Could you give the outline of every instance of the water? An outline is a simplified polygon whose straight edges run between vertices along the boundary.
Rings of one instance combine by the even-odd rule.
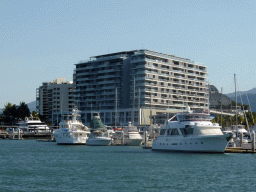
[[[35,140],[0,140],[1,148],[0,165],[1,163],[0,176],[0,191],[255,191],[256,179],[255,180],[256,168],[255,163],[256,155],[252,154],[204,154],[182,153],[171,153],[153,152],[149,149],[144,149],[137,147],[110,146],[106,147],[80,146],[64,146],[58,145],[54,142],[38,142]]]

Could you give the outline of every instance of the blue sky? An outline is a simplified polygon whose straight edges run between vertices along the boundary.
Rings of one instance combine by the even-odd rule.
[[[51,81],[61,76],[71,81],[75,63],[87,59],[91,56],[121,51],[126,51],[143,48],[191,59],[198,63],[202,63],[208,67],[209,81],[219,89],[223,88],[224,93],[234,92],[234,72],[237,76],[238,89],[242,91],[256,87],[256,68],[254,55],[256,48],[255,40],[256,22],[256,1],[216,0],[175,0],[167,1],[161,0],[157,1],[147,0],[92,0],[88,1],[84,0],[67,1],[63,0],[46,0],[42,1],[26,0],[0,0],[0,91],[0,109],[8,102],[18,105],[21,100],[27,103],[36,100],[36,90],[44,81]]]

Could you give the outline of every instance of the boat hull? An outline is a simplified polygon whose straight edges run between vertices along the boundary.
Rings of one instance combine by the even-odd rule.
[[[155,140],[153,141],[152,150],[159,151],[170,151],[191,152],[195,152],[216,153],[224,153],[228,142],[229,141],[228,136],[229,135],[215,135],[209,136],[200,136],[188,137],[178,136],[177,138],[163,137],[159,137]]]
[[[73,138],[57,137],[55,136],[56,143],[59,145],[85,145],[87,141],[88,137],[83,137]]]
[[[111,138],[105,137],[92,137],[94,138],[90,138],[88,139],[86,144],[90,146],[106,146],[110,145],[110,144],[112,140]]]
[[[131,146],[140,146],[142,142],[142,139],[124,139],[124,145]]]

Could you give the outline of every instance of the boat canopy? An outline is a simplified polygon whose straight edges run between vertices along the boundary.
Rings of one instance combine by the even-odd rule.
[[[96,117],[92,118],[91,122],[90,123],[90,128],[94,130],[97,129],[104,129],[105,127],[105,126],[102,122],[100,118],[94,118]]]

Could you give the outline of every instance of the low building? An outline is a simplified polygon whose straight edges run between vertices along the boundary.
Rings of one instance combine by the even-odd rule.
[[[74,106],[74,86],[72,81],[68,81],[67,82],[65,78],[58,78],[50,82],[43,82],[41,86],[36,90],[36,94],[37,98],[36,97],[37,105],[37,111],[40,115],[44,116],[47,121],[52,121],[54,125],[55,124],[60,121],[61,117],[61,114],[69,114]]]

